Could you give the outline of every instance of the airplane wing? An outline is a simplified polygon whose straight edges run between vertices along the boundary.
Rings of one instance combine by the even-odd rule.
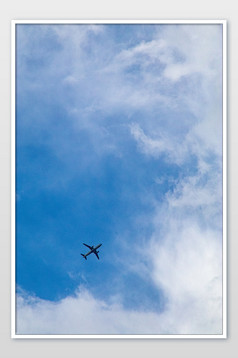
[[[99,257],[97,253],[98,252],[94,252],[98,259],[99,261]]]
[[[91,251],[93,248],[93,247],[88,245],[84,243],[82,244],[84,245],[90,249]]]

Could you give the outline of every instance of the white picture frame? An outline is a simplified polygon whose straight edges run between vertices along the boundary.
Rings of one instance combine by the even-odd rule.
[[[227,158],[227,90],[226,86],[227,80],[227,24],[226,20],[79,20],[12,20],[12,45],[11,49],[12,55],[11,74],[11,337],[15,339],[21,339],[25,338],[30,339],[50,339],[54,338],[65,339],[87,339],[92,338],[109,339],[113,339],[117,338],[122,339],[159,339],[192,339],[196,338],[203,339],[222,339],[227,338],[227,247]],[[15,80],[16,76],[15,69],[15,49],[16,45],[15,30],[16,26],[21,24],[212,24],[220,24],[223,29],[223,330],[222,334],[216,335],[211,334],[203,335],[178,335],[174,334],[164,335],[142,335],[107,335],[90,335],[86,334],[74,335],[69,334],[65,335],[52,334],[48,335],[26,334],[16,334],[16,284],[15,269],[16,263],[15,254],[16,250],[15,241],[15,167],[16,164],[15,157],[15,144],[16,140],[15,135],[15,88],[16,84]]]

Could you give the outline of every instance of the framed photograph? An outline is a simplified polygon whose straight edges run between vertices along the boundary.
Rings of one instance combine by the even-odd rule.
[[[12,148],[11,214],[12,220],[11,259],[12,338],[227,338],[226,302],[227,298],[226,265],[227,240],[226,207],[226,131],[227,127],[226,82],[226,20],[180,21],[125,20],[121,21],[22,21],[12,21]]]

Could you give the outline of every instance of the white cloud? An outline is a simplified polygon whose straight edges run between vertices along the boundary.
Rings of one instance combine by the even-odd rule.
[[[146,106],[155,112],[148,112],[146,120],[139,120],[130,126],[131,134],[137,142],[139,150],[145,154],[159,157],[166,152],[167,160],[179,164],[184,163],[190,155],[195,155],[201,167],[205,167],[209,151],[221,159],[222,147],[222,47],[221,29],[217,26],[187,25],[183,26],[166,26],[163,32],[157,34],[164,39],[158,39],[143,43],[123,52],[118,56],[121,60],[118,64],[118,68],[138,63],[146,64],[140,70],[143,75],[144,90],[153,89],[152,99],[154,92],[161,96],[161,100],[157,100],[157,106],[146,97],[146,93],[140,93],[142,106]],[[149,66],[155,62],[164,66],[155,72]],[[170,111],[177,108],[175,115],[174,113],[173,123],[166,117]],[[165,111],[166,115],[160,115],[158,104]],[[171,91],[178,81],[176,93],[176,97]],[[183,115],[184,110],[189,112]]]
[[[182,265],[183,270],[174,277],[171,273],[169,277],[173,279],[171,283],[173,286],[173,299],[170,299],[167,309],[163,313],[147,312],[132,310],[127,310],[117,303],[107,303],[94,297],[86,290],[80,290],[73,296],[69,297],[57,302],[52,302],[24,295],[17,298],[17,334],[207,334],[221,334],[220,307],[220,301],[217,295],[216,282],[209,282],[211,274],[203,269],[202,275],[195,270],[192,272],[187,271],[186,260]],[[170,295],[170,287],[165,285],[165,292]],[[167,269],[170,262],[166,260],[162,262]],[[181,265],[181,261],[179,266],[176,262],[175,267],[179,270]],[[161,284],[159,278],[155,275],[155,280]],[[200,285],[196,285],[194,279],[198,279]],[[206,285],[201,281],[204,276]],[[160,269],[156,268],[160,274]],[[181,275],[186,272],[186,276]],[[202,296],[199,287],[202,291]],[[188,276],[187,280],[184,278]]]
[[[109,334],[139,334],[156,332],[160,326],[157,314],[124,310],[119,304],[108,304],[103,301],[97,300],[87,291],[83,290],[77,292],[74,297],[68,297],[56,303],[28,297],[18,297],[17,322],[17,334]]]
[[[161,240],[161,235],[154,233],[150,246],[150,255],[153,267],[151,271],[155,282],[163,291],[168,300],[167,308],[162,315],[164,319],[164,328],[171,332],[191,334],[198,333],[209,334],[213,333],[218,334],[222,332],[222,245],[220,233],[209,229],[201,229],[191,218],[183,219],[182,223],[179,219],[169,219],[165,222],[169,226],[166,234],[164,226],[162,229],[165,236]]]
[[[154,139],[147,136],[139,125],[134,123],[130,127],[131,133],[135,139],[138,143],[141,150],[143,153],[158,157],[166,151],[168,154],[169,150],[169,143],[166,143],[165,139],[159,138]]]
[[[177,332],[191,332],[203,331],[205,335],[210,332],[221,333],[222,329],[222,181],[221,172],[215,167],[209,166],[192,175],[179,179],[172,192],[167,192],[166,199],[162,205],[157,204],[157,213],[153,218],[154,232],[150,239],[150,243],[146,253],[151,260],[151,274],[156,284],[161,288],[168,299],[167,310],[163,313],[168,329]]]
[[[191,26],[185,25],[183,26],[167,27],[166,32],[166,37],[167,45],[171,47],[180,55],[182,59],[181,63],[176,63],[176,61],[167,64],[164,75],[171,80],[178,81],[181,77],[198,73],[207,77],[210,79],[216,80],[217,72],[217,68],[221,65],[222,55],[219,48],[218,43],[221,43],[221,26],[219,30],[219,25],[215,26],[207,25],[197,25]]]

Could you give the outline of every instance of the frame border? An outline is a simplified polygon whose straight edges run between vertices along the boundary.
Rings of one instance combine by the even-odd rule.
[[[125,19],[119,20],[111,20],[107,19],[103,20],[94,19],[88,20],[12,20],[11,23],[11,338],[14,339],[78,339],[227,339],[227,20],[222,19],[214,20],[138,20],[134,19],[130,20]],[[134,334],[123,335],[115,334],[48,334],[16,334],[16,256],[16,234],[15,226],[16,222],[16,209],[15,194],[16,185],[15,181],[16,149],[16,137],[15,133],[16,129],[15,125],[16,115],[16,25],[20,24],[101,24],[194,24],[214,24],[222,25],[222,86],[222,102],[223,106],[222,115],[222,126],[223,132],[222,149],[223,159],[222,157],[223,169],[222,179],[223,187],[223,194],[222,198],[223,206],[223,236],[222,249],[223,253],[222,268],[222,321],[223,327],[222,334],[207,334],[203,335],[197,334],[172,334],[168,335],[158,334]]]

